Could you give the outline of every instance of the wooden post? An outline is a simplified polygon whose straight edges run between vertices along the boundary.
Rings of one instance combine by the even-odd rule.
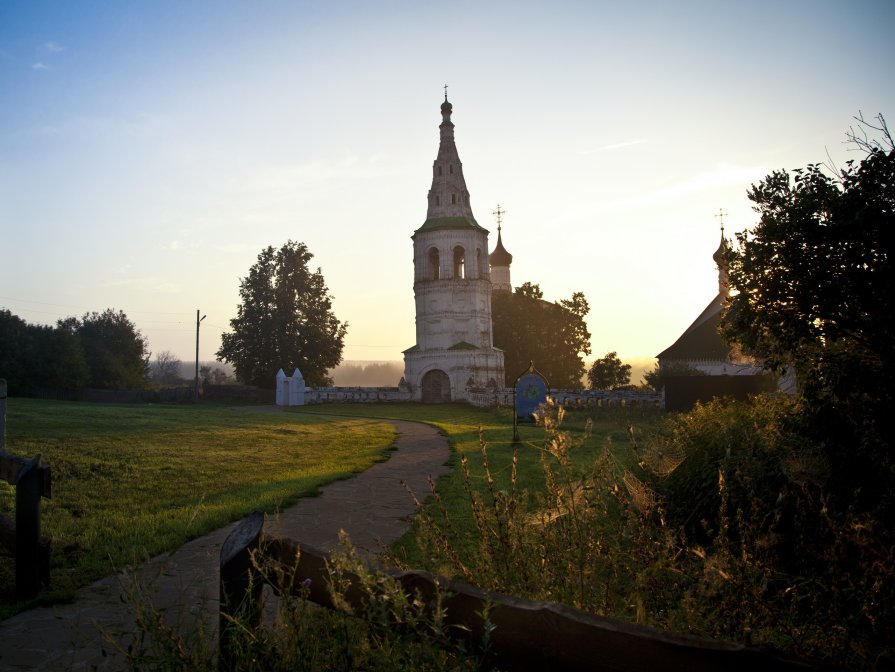
[[[243,627],[254,628],[261,625],[263,579],[254,572],[252,553],[260,548],[264,517],[263,512],[254,512],[241,522],[228,536],[221,549],[220,560],[219,653],[218,669],[227,672],[237,669],[236,652],[236,635],[241,628],[235,624],[234,619]]]
[[[28,599],[36,596],[40,590],[41,575],[40,538],[40,501],[42,490],[41,457],[39,453],[19,474],[16,480],[16,595],[17,599]]]

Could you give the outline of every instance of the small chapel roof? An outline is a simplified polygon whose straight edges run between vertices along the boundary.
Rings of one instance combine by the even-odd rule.
[[[713,256],[719,271],[719,291],[709,304],[681,336],[669,347],[657,355],[657,359],[676,360],[728,360],[732,347],[717,333],[729,293],[727,278],[727,265],[726,254],[729,249],[727,240],[724,235],[723,222],[721,228],[721,241]]]
[[[657,355],[657,359],[690,360],[728,360],[731,348],[718,333],[722,313],[726,302],[726,297],[719,292],[709,304],[680,337],[669,347]]]

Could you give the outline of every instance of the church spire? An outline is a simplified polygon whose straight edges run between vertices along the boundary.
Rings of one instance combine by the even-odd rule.
[[[470,204],[469,193],[466,186],[462,164],[459,158],[454,136],[454,125],[451,120],[452,106],[447,97],[447,88],[445,85],[445,99],[440,107],[442,118],[440,126],[440,142],[436,159],[433,165],[433,175],[431,188],[428,195],[427,224],[440,219],[440,225],[445,225],[447,217],[451,219],[453,225],[462,225],[480,228],[475,221]],[[465,222],[455,218],[462,218]]]
[[[726,238],[724,234],[724,226],[723,219],[726,213],[719,209],[719,213],[715,216],[719,218],[721,222],[721,240],[718,248],[713,255],[713,259],[717,265],[718,271],[718,280],[719,294],[725,297],[730,295],[727,255],[730,249]]]

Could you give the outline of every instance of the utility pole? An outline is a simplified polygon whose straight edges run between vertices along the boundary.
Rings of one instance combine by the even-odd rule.
[[[196,319],[196,349],[195,372],[195,397],[198,402],[199,396],[199,336],[200,322],[205,319],[205,315],[200,316],[200,310],[197,308]]]

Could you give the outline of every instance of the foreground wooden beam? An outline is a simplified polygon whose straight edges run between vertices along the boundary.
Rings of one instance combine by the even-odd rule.
[[[42,583],[49,583],[49,564],[50,540],[41,537],[41,497],[49,497],[51,493],[51,479],[49,466],[43,463],[40,454],[29,460],[0,451],[0,477],[16,487],[15,502],[15,522],[4,518],[0,523],[0,542],[15,555],[16,599],[31,599],[39,593]]]
[[[631,672],[649,669],[700,671],[718,670],[750,672],[756,669],[788,672],[823,669],[807,662],[785,658],[774,652],[734,643],[669,634],[663,631],[596,616],[561,604],[525,600],[494,593],[487,593],[475,587],[446,580],[423,571],[391,571],[385,572],[399,582],[407,594],[417,594],[433,606],[437,592],[441,593],[448,635],[455,640],[482,640],[486,625],[482,615],[487,607],[494,664],[501,669],[524,670],[556,669],[590,671]],[[260,552],[265,562],[277,562],[292,571],[265,573],[268,578],[283,576],[287,585],[273,585],[278,593],[302,596],[322,606],[334,608],[330,587],[329,554],[289,539],[275,539],[260,542]],[[341,580],[350,584],[344,597],[359,615],[370,596],[361,591],[359,578],[340,569]],[[256,518],[241,532],[239,527],[233,534],[253,541],[252,529],[259,528]]]
[[[254,512],[241,522],[226,539],[220,554],[219,631],[219,670],[226,672],[234,670],[236,634],[242,625],[254,628],[261,625],[263,579],[254,569],[254,555],[260,547],[264,521],[264,513]]]

